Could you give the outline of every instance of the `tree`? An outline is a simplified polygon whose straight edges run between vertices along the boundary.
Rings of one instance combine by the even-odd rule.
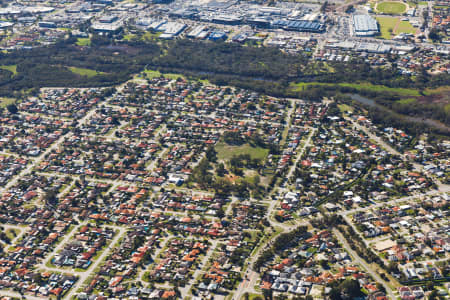
[[[32,278],[33,282],[37,284],[38,285],[42,285],[42,280],[43,282],[42,278],[41,273],[37,272],[33,274]]]
[[[214,147],[210,145],[210,147],[209,145],[206,151],[206,158],[211,162],[215,162],[217,159],[217,153],[214,148]]]
[[[14,104],[10,104],[8,105],[7,106],[7,110],[10,112],[8,113],[14,114],[18,113],[18,109],[16,105]]]
[[[428,300],[435,300],[439,299],[438,292],[435,290],[433,290],[430,294],[428,298]]]
[[[225,214],[225,213],[222,207],[220,207],[217,211],[216,216],[220,219],[224,218]]]
[[[265,300],[272,300],[273,296],[272,294],[272,290],[270,289],[264,289],[263,291],[263,295]]]
[[[349,5],[346,10],[346,13],[351,13],[353,10],[354,6],[353,5]]]
[[[56,205],[57,203],[57,199],[55,191],[51,190],[49,192],[48,190],[44,197],[44,202],[48,205]]]
[[[379,291],[386,292],[385,288],[384,287],[381,283],[377,282],[376,285],[376,286]]]
[[[223,163],[219,163],[216,168],[216,170],[217,176],[222,177],[225,175],[226,171]]]
[[[430,30],[428,37],[434,42],[440,41],[441,39],[441,38],[437,29],[434,28]]]
[[[320,9],[321,14],[322,13],[325,13],[328,3],[326,0],[322,5]]]
[[[390,273],[399,273],[398,268],[398,263],[392,261],[391,263],[390,261],[387,267],[387,271]]]
[[[329,294],[329,298],[332,300],[342,300],[341,294],[340,293],[338,289],[336,288],[332,288]]]
[[[339,290],[340,290],[342,294],[344,294],[350,298],[350,299],[355,298],[361,295],[362,294],[361,289],[361,288],[358,281],[353,279],[345,279],[339,286]]]
[[[224,133],[223,138],[226,143],[230,145],[240,145],[244,143],[244,139],[242,138],[240,133],[236,131],[228,131]]]

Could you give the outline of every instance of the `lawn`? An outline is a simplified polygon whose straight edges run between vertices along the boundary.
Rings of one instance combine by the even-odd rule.
[[[399,18],[395,17],[377,17],[377,21],[379,22],[380,26],[381,33],[381,37],[385,39],[391,39],[392,35],[394,35],[402,33],[407,33],[412,34],[416,33],[417,29],[413,27],[409,21],[401,21]]]
[[[378,17],[376,18],[380,26],[381,36],[384,39],[391,39],[391,34],[390,30],[393,31],[399,21],[399,19],[394,17]]]
[[[150,41],[158,39],[161,33],[162,32],[153,33],[148,31],[139,37],[137,34],[128,34],[124,35],[123,39],[127,41],[135,40],[139,39],[142,41]]]
[[[448,105],[445,105],[444,109],[446,113],[450,113],[450,104],[446,104]]]
[[[250,293],[248,298],[250,299],[248,300],[260,299],[264,299],[264,296],[263,295]]]
[[[127,34],[123,36],[123,39],[127,41],[130,41],[134,38],[138,36],[134,34],[133,34]]]
[[[415,34],[417,30],[417,29],[413,27],[409,21],[400,21],[400,22],[397,26],[396,30],[395,31],[396,34],[405,33]]]
[[[143,71],[149,79],[156,78],[162,77],[160,76],[162,75],[159,71],[155,70],[147,70],[147,69]]]
[[[424,92],[425,95],[430,96],[428,95],[441,94],[450,94],[450,86],[444,86],[437,88],[433,89],[427,88]]]
[[[353,112],[354,110],[354,108],[346,104],[339,104],[338,107],[341,112]]]
[[[179,78],[181,78],[185,79],[185,77],[184,76],[180,74],[170,73],[165,73],[162,75],[166,78],[170,79],[175,80]]]
[[[4,66],[0,66],[0,69],[7,70],[13,73],[13,75],[16,75],[17,73],[17,65],[2,65]]]
[[[91,42],[90,38],[78,38],[76,44],[79,46],[89,46]]]
[[[417,90],[404,88],[390,88],[383,85],[376,85],[368,83],[341,83],[337,84],[323,83],[312,82],[314,83],[306,83],[302,82],[300,83],[291,84],[292,91],[302,91],[305,87],[305,89],[310,86],[314,86],[327,85],[331,86],[335,85],[345,87],[349,87],[354,88],[358,90],[368,90],[376,92],[381,92],[383,91],[395,93],[399,95],[406,96],[421,96]]]
[[[420,95],[418,91],[413,89],[401,88],[391,88],[381,85],[376,85],[368,83],[342,83],[341,86],[352,87],[358,89],[362,89],[379,92],[384,91],[392,92],[401,95],[419,96]]]
[[[145,70],[143,71],[149,79],[156,78],[163,76],[166,78],[170,79],[175,80],[181,77],[181,78],[185,78],[184,76],[180,74],[168,73],[164,74],[156,70]]]
[[[411,104],[416,102],[416,99],[412,98],[406,98],[404,99],[403,99],[396,101],[397,103],[404,104]]]
[[[240,146],[235,146],[229,145],[223,142],[221,142],[216,145],[217,156],[219,160],[227,160],[231,158],[236,155],[249,154],[253,159],[258,158],[264,160],[268,156],[269,150],[259,147],[253,147],[248,144],[244,144]]]
[[[161,34],[161,32],[154,33],[147,31],[142,37],[144,41],[149,41],[157,39]]]
[[[73,67],[68,67],[69,70],[73,73],[83,76],[92,77],[97,76],[95,75],[105,74],[104,72],[100,72],[95,70],[85,68]]]
[[[399,2],[395,2],[387,1],[386,2],[382,2],[378,4],[376,8],[379,12],[387,14],[401,14],[406,11],[406,7],[408,7],[403,3]]]
[[[10,240],[13,240],[20,232],[20,230],[16,229],[7,229],[5,232],[7,236]]]
[[[3,108],[9,105],[9,104],[13,104],[15,101],[15,99],[13,98],[0,97],[0,108]]]

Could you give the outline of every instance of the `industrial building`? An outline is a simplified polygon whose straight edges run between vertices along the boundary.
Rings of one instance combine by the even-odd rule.
[[[0,21],[0,29],[5,29],[13,26],[14,24],[15,23],[4,21]]]
[[[43,22],[39,22],[38,25],[39,27],[44,28],[55,28],[57,27],[55,23],[53,22],[47,22],[41,21]]]
[[[185,30],[187,26],[185,24],[176,22],[163,22],[155,29],[158,31],[163,32],[160,36],[160,38],[167,39],[171,39],[178,35]]]
[[[368,15],[353,15],[353,21],[354,31],[356,36],[372,36],[378,34],[379,30],[378,25],[376,19]]]
[[[291,31],[317,32],[321,32],[324,31],[324,24],[317,21],[297,20],[289,21],[291,20],[277,19],[279,20],[275,20],[270,24],[274,28],[280,28]]]
[[[203,25],[200,25],[196,26],[186,34],[186,37],[191,38],[199,38],[199,34],[200,36],[203,32],[207,31],[207,27]]]
[[[215,31],[211,32],[208,38],[210,40],[216,41],[221,40],[225,40],[227,37],[226,33],[222,31]]]

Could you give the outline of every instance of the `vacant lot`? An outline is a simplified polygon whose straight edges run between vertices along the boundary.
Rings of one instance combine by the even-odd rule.
[[[376,8],[379,12],[387,14],[401,14],[405,12],[407,6],[403,3],[399,2],[395,2],[385,1],[387,2],[382,2],[378,4]]]

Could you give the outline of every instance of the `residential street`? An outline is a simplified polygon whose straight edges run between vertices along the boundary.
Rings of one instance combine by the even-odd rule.
[[[392,299],[396,299],[396,298],[393,292],[389,286],[379,275],[379,274],[372,270],[372,268],[367,264],[365,260],[361,259],[357,254],[350,246],[347,241],[341,233],[337,229],[333,229],[333,233],[335,234],[339,241],[350,254],[353,259],[360,265],[363,266],[366,271],[378,282],[382,284],[390,298]]]

